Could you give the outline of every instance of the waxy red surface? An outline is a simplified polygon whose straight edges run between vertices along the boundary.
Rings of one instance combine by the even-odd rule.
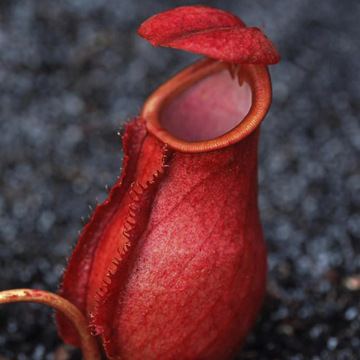
[[[192,87],[193,81],[189,80],[189,91],[183,88],[173,106],[165,99],[168,106],[159,124],[171,120],[171,128],[177,129],[185,117],[191,117],[192,113],[207,126],[201,117],[202,111],[214,121],[226,122],[240,116],[232,134],[240,126],[242,135],[237,143],[225,142],[209,151],[204,140],[196,152],[175,150],[166,144],[166,130],[162,131],[162,142],[146,129],[150,119],[139,117],[127,125],[123,138],[125,155],[122,174],[105,203],[97,207],[89,224],[85,227],[68,265],[60,294],[75,304],[87,317],[94,335],[98,335],[108,358],[127,360],[230,359],[236,352],[254,323],[262,302],[266,280],[266,250],[264,245],[257,203],[257,151],[260,119],[250,119],[242,109],[233,109],[235,96],[251,91],[254,101],[264,107],[261,114],[265,114],[270,103],[270,85],[267,71],[248,71],[245,64],[241,69],[241,81],[224,72],[226,68],[212,67],[211,61],[199,62],[179,75],[178,79],[195,76],[205,65],[218,70],[208,73]],[[247,29],[247,35],[255,31],[245,27],[241,21],[229,13],[201,6],[179,8],[151,18],[148,27],[155,43],[163,41],[156,33],[159,19],[163,18],[163,28],[177,41],[185,41],[178,29],[190,32],[198,15],[195,37],[201,29],[222,26],[216,32],[229,38],[241,29]],[[61,336],[70,344],[79,345],[79,339],[66,319],[57,315]],[[222,88],[230,82],[235,91],[208,91],[207,86]],[[241,86],[245,80],[250,90],[238,91],[234,85]],[[223,51],[216,35],[214,51]],[[183,102],[187,104],[187,111],[178,112]],[[192,138],[191,129],[189,125],[185,133]],[[205,110],[211,105],[215,108],[210,113]],[[264,98],[256,98],[255,94],[264,94]],[[264,85],[266,90],[254,90]],[[249,58],[250,52],[245,51],[245,57]],[[233,30],[226,32],[224,25]],[[168,84],[176,87],[176,81]],[[158,92],[161,99],[162,87]]]
[[[92,221],[84,231],[90,238],[83,235],[71,260],[64,281],[62,295],[69,298],[87,313],[96,333],[101,334],[109,357],[129,359],[167,359],[196,358],[203,356],[208,359],[226,359],[235,351],[252,325],[261,303],[265,284],[266,253],[262,238],[257,205],[257,131],[243,141],[226,149],[204,154],[187,154],[183,153],[167,154],[164,159],[172,157],[168,167],[159,166],[143,189],[138,188],[138,195],[124,207],[133,225],[126,231],[121,204],[119,185],[114,188],[112,199],[99,207]],[[154,140],[151,135],[139,137],[137,132],[146,133],[142,119],[128,126],[125,137],[138,152],[128,162],[127,167],[134,169],[143,151],[149,150],[143,145]],[[126,232],[125,251],[117,255],[118,242],[115,238],[109,258],[104,268],[104,257],[98,251],[110,240],[104,236],[97,236],[102,230],[103,220],[107,226],[119,228]],[[62,331],[63,337],[67,342],[77,344],[68,325],[63,325]],[[104,278],[108,284],[88,280],[104,270]],[[118,213],[108,222],[107,215],[114,207]],[[91,294],[96,292],[102,287],[97,303]],[[128,174],[125,167],[125,175],[121,181],[126,184]],[[106,277],[107,268],[112,268],[112,274]],[[136,138],[130,137],[135,128],[137,133]]]

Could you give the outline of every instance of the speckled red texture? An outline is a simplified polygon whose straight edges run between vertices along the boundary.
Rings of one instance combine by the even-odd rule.
[[[93,325],[97,334],[101,334],[109,358],[136,360],[169,359],[199,359],[218,360],[231,358],[253,324],[259,310],[265,288],[266,266],[266,252],[263,241],[257,206],[257,148],[258,130],[240,143],[218,151],[200,154],[175,153],[169,167],[161,177],[141,195],[135,217],[141,231],[135,226],[130,235],[129,251],[119,264],[98,306]],[[152,204],[147,200],[152,197]]]
[[[258,130],[237,144],[214,152],[199,154],[188,154],[169,151],[165,157],[170,163],[147,182],[124,202],[122,194],[129,190],[127,177],[142,172],[136,169],[147,143],[155,143],[159,147],[157,153],[162,153],[162,145],[150,135],[144,136],[144,123],[140,120],[129,125],[125,136],[125,148],[133,151],[133,159],[126,158],[123,176],[112,192],[109,200],[98,208],[80,240],[67,269],[61,294],[79,306],[92,322],[95,332],[102,335],[103,343],[109,358],[126,359],[229,359],[238,347],[253,324],[261,303],[265,287],[266,267],[266,252],[263,242],[257,207],[257,150]],[[110,229],[117,227],[120,239],[124,230],[124,213],[131,214],[129,230],[125,232],[124,252],[117,253],[118,239],[106,237]],[[71,328],[62,317],[58,316],[62,336],[68,343],[77,344]],[[93,272],[101,274],[108,284],[104,284],[99,276],[97,281],[89,282]],[[103,255],[99,249],[110,242],[110,252]],[[100,289],[98,301],[91,295]],[[140,135],[133,139],[135,129]],[[113,270],[105,277],[108,268]],[[135,141],[129,145],[128,140]]]
[[[231,63],[238,64],[257,64],[268,65],[275,64],[280,61],[279,55],[272,43],[259,28],[253,27],[246,27],[242,21],[230,13],[220,10],[204,6],[185,6],[166,11],[152,17],[143,23],[138,30],[139,35],[145,38],[154,46],[162,46],[185,50],[200,54]]]

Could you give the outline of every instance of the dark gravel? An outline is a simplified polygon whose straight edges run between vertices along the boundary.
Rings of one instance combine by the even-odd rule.
[[[273,107],[263,126],[260,159],[260,205],[269,252],[269,277],[267,298],[260,319],[238,359],[353,360],[360,358],[360,122],[359,1],[320,1],[214,0],[201,3],[232,11],[252,26],[265,25],[265,33],[275,42],[283,61],[271,69],[274,89]],[[197,3],[190,1],[61,0],[0,0],[0,170],[1,174],[0,211],[0,289],[28,287],[55,291],[68,256],[82,226],[81,217],[90,213],[88,207],[106,199],[105,184],[112,185],[119,174],[122,152],[117,130],[122,122],[138,111],[147,95],[172,74],[198,57],[184,52],[152,47],[136,35],[137,26],[146,18],[169,7]],[[0,359],[59,359],[66,352],[57,336],[50,309],[29,304],[1,307],[0,315]],[[71,359],[80,358],[76,352]]]

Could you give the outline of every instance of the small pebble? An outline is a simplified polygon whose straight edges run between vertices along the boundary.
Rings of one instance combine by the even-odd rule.
[[[349,321],[354,320],[358,315],[358,309],[354,307],[350,307],[352,308],[347,309],[345,313],[345,319]]]
[[[327,342],[327,346],[329,350],[333,350],[337,347],[338,343],[338,340],[336,338],[332,337],[330,338],[329,338]]]
[[[354,291],[360,290],[360,275],[354,275],[345,279],[344,283],[345,287],[349,290]]]

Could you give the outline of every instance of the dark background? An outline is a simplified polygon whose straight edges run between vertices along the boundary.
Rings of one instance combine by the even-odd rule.
[[[348,360],[360,358],[360,156],[360,75],[360,5],[359,1],[215,0],[201,3],[228,10],[239,16],[250,26],[265,26],[265,32],[274,42],[282,57],[282,62],[271,68],[274,98],[272,108],[263,125],[260,149],[260,208],[269,251],[269,276],[267,296],[260,319],[238,359]],[[169,49],[153,48],[136,34],[137,27],[149,16],[172,7],[198,3],[190,1],[61,0],[0,0],[0,289],[28,287],[56,291],[66,260],[82,226],[81,217],[90,214],[89,204],[94,207],[108,196],[104,186],[114,184],[120,171],[122,151],[117,131],[122,121],[137,113],[146,98],[158,85],[198,57],[188,53]],[[19,304],[0,308],[0,353],[7,359],[60,359],[65,350],[57,336],[51,311],[39,305]],[[71,358],[80,358],[78,352]]]

